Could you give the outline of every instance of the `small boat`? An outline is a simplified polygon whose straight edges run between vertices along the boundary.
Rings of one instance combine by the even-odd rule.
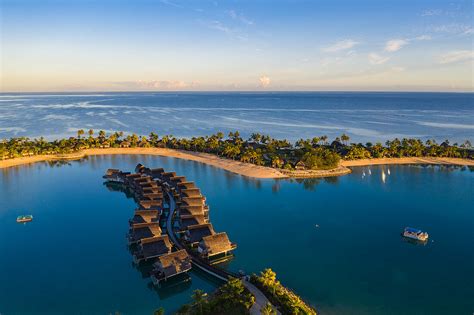
[[[427,241],[429,236],[428,233],[422,231],[418,229],[407,227],[406,227],[402,235],[407,238],[408,238],[424,242]]]
[[[382,169],[381,177],[384,184],[386,181],[386,176],[384,171]]]
[[[22,215],[17,217],[16,222],[21,223],[29,222],[33,220],[33,216],[31,215]]]

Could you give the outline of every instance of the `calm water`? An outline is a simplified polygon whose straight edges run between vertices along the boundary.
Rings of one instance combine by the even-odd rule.
[[[248,136],[255,131],[295,141],[300,138],[310,138],[326,134],[332,139],[346,132],[355,142],[384,141],[397,137],[416,137],[425,140],[431,137],[441,142],[447,138],[454,142],[462,142],[468,139],[474,142],[474,93],[324,93],[145,93],[65,94],[0,94],[0,139],[15,136],[22,136],[55,138],[74,135],[78,129],[89,129],[126,132],[146,135],[155,130],[159,135],[170,134],[181,137],[208,135],[215,132],[240,130],[243,136]]]
[[[165,167],[196,181],[211,205],[211,220],[217,231],[226,231],[238,247],[235,258],[226,268],[256,272],[266,267],[273,268],[284,283],[317,307],[322,314],[471,314],[474,310],[474,206],[474,172],[468,169],[412,166],[391,167],[384,184],[380,172],[388,172],[388,167],[376,167],[356,169],[353,174],[339,178],[298,182],[285,180],[252,180],[195,162],[150,156],[108,156],[52,167],[45,163],[0,171],[0,314],[59,313],[109,314],[116,311],[126,314],[148,314],[161,305],[170,312],[188,300],[193,289],[200,288],[210,291],[217,285],[201,274],[191,273],[192,280],[186,284],[156,291],[150,287],[150,280],[132,265],[132,258],[125,245],[127,221],[134,209],[134,202],[121,193],[109,191],[102,183],[101,174],[109,167],[132,169],[139,161],[153,167]],[[430,232],[430,242],[425,246],[404,242],[399,235],[404,226],[418,227]],[[25,225],[15,223],[16,215],[32,213],[35,221]]]

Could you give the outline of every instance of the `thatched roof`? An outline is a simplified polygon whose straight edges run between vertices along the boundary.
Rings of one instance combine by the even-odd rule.
[[[156,210],[136,210],[134,216],[130,221],[131,224],[148,223],[155,222],[159,220],[160,211]]]
[[[195,197],[185,197],[181,198],[181,204],[184,205],[195,206],[204,205],[205,201],[205,198],[202,196],[199,196]]]
[[[222,253],[227,252],[235,248],[232,244],[228,238],[227,234],[224,232],[219,233],[203,237],[201,242],[200,242],[199,246],[204,252],[206,254],[210,256],[215,255]]]
[[[121,171],[118,169],[107,169],[106,173],[105,174],[106,176],[110,176],[118,174]]]
[[[153,209],[157,209],[162,207],[162,200],[140,200],[139,202],[139,206],[141,210]]]
[[[146,238],[150,238],[160,236],[162,232],[160,227],[158,223],[139,223],[141,224],[136,224],[132,225],[130,233],[131,239],[131,241],[138,241]]]
[[[184,176],[173,176],[175,177],[171,177],[170,180],[172,182],[186,182],[186,177]]]
[[[186,228],[189,226],[203,224],[207,223],[207,221],[204,215],[202,214],[198,215],[181,215],[180,218],[180,227],[182,228]]]
[[[182,183],[178,183],[178,187],[179,189],[192,188],[196,188],[195,183],[193,182],[180,182]]]
[[[181,195],[187,197],[202,197],[201,192],[199,188],[189,188],[185,189],[181,189],[180,192]]]
[[[144,200],[161,200],[163,197],[163,193],[159,192],[160,193],[143,193],[141,199]]]
[[[138,163],[135,168],[135,172],[138,173],[140,173],[145,167],[140,163]]]
[[[163,273],[165,277],[169,277],[180,273],[185,272],[191,269],[191,259],[185,250],[183,249],[176,252],[171,253],[160,256],[155,264],[156,268]]]
[[[205,214],[205,207],[201,205],[199,206],[181,206],[179,207],[179,211],[181,215],[201,215]]]
[[[186,232],[186,238],[188,242],[195,243],[201,241],[203,237],[215,234],[212,224],[208,223],[207,224],[203,224],[195,225],[188,226],[188,230]]]
[[[172,244],[171,244],[167,235],[162,236],[146,238],[141,240],[140,245],[141,253],[145,259],[148,258],[160,256],[171,252]]]

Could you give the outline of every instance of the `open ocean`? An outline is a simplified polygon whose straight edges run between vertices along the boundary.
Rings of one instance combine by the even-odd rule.
[[[153,130],[160,135],[169,134],[180,137],[208,135],[220,131],[225,132],[239,130],[244,137],[257,132],[294,141],[300,138],[311,138],[315,136],[326,135],[331,139],[346,133],[356,142],[382,142],[395,138],[412,137],[442,141],[448,139],[452,142],[474,141],[474,93],[365,93],[361,92],[261,93],[234,93],[205,92],[199,93],[114,93],[62,94],[0,94],[0,138],[7,138],[15,136],[44,137],[51,139],[75,135],[78,129],[116,131],[147,135]]]

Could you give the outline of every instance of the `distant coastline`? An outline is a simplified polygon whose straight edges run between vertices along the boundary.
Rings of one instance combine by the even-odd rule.
[[[288,171],[229,159],[206,153],[163,148],[92,148],[73,153],[67,154],[37,155],[3,160],[0,161],[0,169],[47,161],[72,160],[78,160],[88,156],[103,155],[153,155],[177,158],[199,162],[229,171],[236,174],[258,179],[271,178],[276,179],[280,178],[301,177],[322,177],[339,176],[351,173],[350,167],[377,165],[410,164],[426,164],[447,165],[474,166],[474,160],[459,158],[412,157],[390,158],[379,158],[352,160],[342,160],[337,168],[329,170],[316,170]]]

